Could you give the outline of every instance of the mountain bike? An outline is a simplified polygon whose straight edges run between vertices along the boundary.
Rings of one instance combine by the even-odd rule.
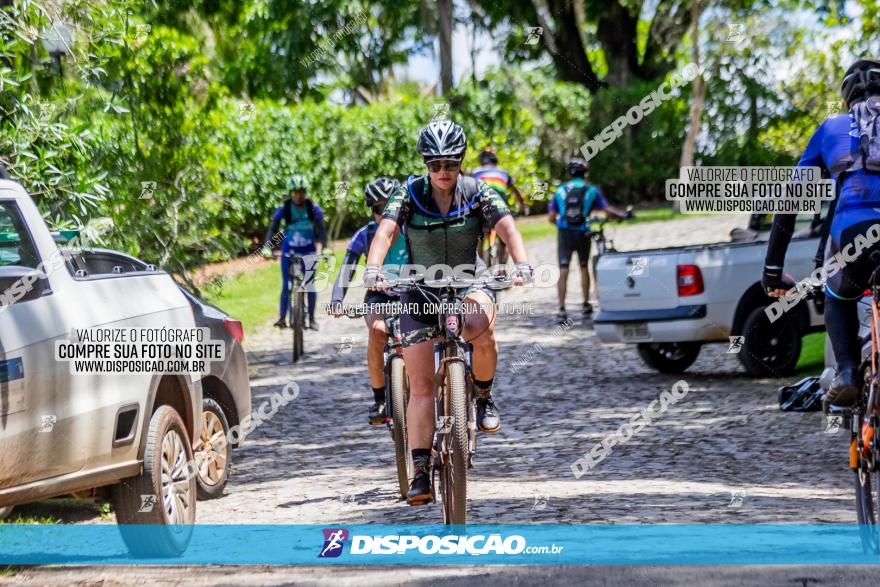
[[[434,341],[435,368],[435,412],[436,430],[433,448],[432,485],[438,475],[444,523],[463,526],[467,521],[467,470],[472,468],[477,445],[476,432],[476,411],[472,369],[472,345],[461,338],[465,321],[460,295],[464,290],[474,287],[485,287],[495,290],[506,289],[512,285],[511,278],[496,276],[474,278],[454,277],[438,280],[424,281],[418,276],[388,281],[393,291],[400,293],[416,290],[422,293],[429,301],[437,304],[441,310],[438,317],[438,326],[443,334]]]
[[[853,405],[844,407],[838,406],[823,406],[830,427],[833,422],[832,418],[837,419],[836,428],[850,431],[849,466],[853,473],[856,498],[856,511],[863,551],[867,554],[880,554],[880,473],[880,451],[875,432],[880,424],[880,401],[878,397],[878,384],[880,380],[880,265],[869,279],[869,288],[865,293],[871,295],[871,315],[869,321],[869,335],[862,339],[862,362],[859,369],[861,385],[860,393]],[[824,295],[820,286],[812,286],[806,294],[805,299],[822,300]],[[873,254],[871,259],[880,263],[880,258]]]
[[[857,514],[863,551],[867,554],[880,554],[880,476],[880,452],[876,432],[880,423],[880,401],[878,397],[878,385],[880,381],[880,265],[869,279],[869,290],[871,297],[871,314],[869,324],[870,331],[869,338],[870,346],[868,352],[863,352],[863,361],[860,367],[862,387],[861,392],[853,406],[842,408],[830,405],[826,415],[841,418],[841,428],[848,428],[850,432],[849,465],[854,475]]]
[[[385,346],[384,355],[386,421],[394,443],[397,477],[401,498],[406,499],[409,481],[415,473],[407,438],[406,415],[410,390],[402,353],[402,341],[398,311],[385,314],[385,328],[388,335]],[[350,318],[359,318],[369,314],[368,309],[362,307],[349,309],[343,313]],[[389,307],[393,307],[394,302],[389,302]]]
[[[290,299],[288,305],[289,318],[288,322],[292,332],[293,352],[293,362],[297,362],[304,354],[305,306],[306,301],[304,288],[305,274],[304,268],[305,258],[291,252],[286,255],[290,257],[290,262],[288,274]]]
[[[595,243],[595,252],[590,261],[590,268],[592,272],[592,282],[597,285],[597,267],[599,260],[604,254],[617,252],[612,241],[606,238],[604,231],[604,225],[611,221],[624,222],[634,219],[632,206],[627,206],[626,210],[629,215],[623,219],[614,219],[606,217],[591,217],[590,224],[589,236]]]

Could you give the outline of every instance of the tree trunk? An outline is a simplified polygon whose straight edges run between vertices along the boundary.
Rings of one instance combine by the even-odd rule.
[[[448,96],[453,86],[452,49],[453,7],[453,0],[438,0],[439,38],[440,66],[440,77],[443,95]]]
[[[696,140],[700,129],[701,119],[705,96],[705,85],[702,78],[702,66],[700,54],[699,35],[699,29],[698,25],[701,9],[698,1],[694,0],[691,11],[692,17],[692,57],[694,65],[698,67],[698,73],[693,82],[693,102],[691,108],[688,132],[682,148],[680,167],[693,166],[694,162]]]
[[[548,0],[547,6],[556,25],[555,30],[538,9],[535,11],[540,25],[543,29],[541,37],[542,42],[550,53],[559,78],[564,81],[582,84],[593,94],[605,85],[597,77],[587,56],[586,51],[577,22],[577,15],[574,4],[569,0]]]

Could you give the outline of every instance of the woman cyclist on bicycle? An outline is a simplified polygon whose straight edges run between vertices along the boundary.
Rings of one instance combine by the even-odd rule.
[[[797,166],[817,166],[836,180],[837,196],[834,215],[830,228],[831,256],[841,252],[848,256],[851,245],[873,225],[880,223],[880,130],[880,59],[859,59],[845,72],[841,90],[847,112],[825,120],[811,138]],[[837,373],[824,403],[842,406],[851,405],[859,395],[858,367],[861,361],[858,334],[857,304],[877,264],[868,257],[880,247],[874,245],[846,264],[823,285],[826,296],[825,322],[837,364]],[[777,214],[774,219],[761,283],[770,296],[781,297],[792,284],[783,281],[783,263],[795,222],[795,214]]]
[[[285,329],[288,325],[286,320],[290,299],[290,280],[289,276],[291,259],[294,255],[303,258],[301,264],[305,273],[305,286],[313,283],[315,267],[318,260],[318,256],[327,245],[327,239],[323,209],[306,196],[306,181],[304,176],[298,174],[291,177],[287,183],[288,194],[281,206],[274,210],[269,228],[264,239],[266,246],[271,244],[283,221],[283,238],[281,250],[281,266],[282,284],[279,306],[279,319],[273,326]],[[309,329],[318,330],[315,314],[317,294],[313,286],[307,289]]]
[[[330,312],[337,317],[341,316],[343,299],[361,257],[369,251],[384,209],[389,197],[400,188],[400,182],[381,176],[366,186],[364,195],[366,204],[372,211],[373,219],[354,234],[347,248],[342,268],[332,291]],[[385,305],[399,300],[397,296],[378,291],[367,291],[364,300],[368,313],[365,317],[369,334],[368,339],[367,364],[375,402],[369,412],[369,423],[376,426],[384,424],[386,415],[383,353],[387,337],[385,326]],[[393,271],[393,267],[408,263],[409,256],[405,240],[402,234],[396,239],[386,255],[383,265]]]
[[[460,175],[460,168],[467,146],[465,133],[460,126],[450,121],[431,122],[420,132],[417,147],[427,167],[427,175],[412,178],[389,198],[368,255],[364,281],[367,288],[386,289],[387,283],[378,270],[388,251],[403,227],[413,264],[429,267],[439,264],[453,268],[463,265],[476,266],[480,237],[492,227],[506,244],[517,268],[514,278],[515,286],[531,280],[532,270],[528,264],[524,244],[506,204],[498,194],[473,178]],[[410,398],[407,414],[408,438],[416,471],[406,498],[411,505],[425,504],[431,499],[430,460],[434,429],[434,361],[432,339],[440,334],[437,315],[425,306],[426,298],[418,293],[406,293],[401,300],[411,311],[401,315],[404,357],[410,384]],[[465,316],[463,339],[473,346],[473,372],[477,409],[477,424],[481,431],[491,434],[501,429],[500,415],[492,400],[491,392],[498,352],[493,330],[495,319],[493,295],[487,290],[474,288],[464,292]]]

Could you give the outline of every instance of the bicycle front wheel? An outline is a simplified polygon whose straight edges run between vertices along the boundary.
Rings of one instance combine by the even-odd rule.
[[[290,323],[293,339],[293,362],[297,361],[304,355],[304,314],[305,296],[303,292],[296,292],[293,296],[293,300],[291,306],[291,318]]]
[[[453,361],[448,363],[446,370],[444,405],[446,415],[451,417],[451,424],[446,444],[447,453],[441,477],[442,485],[444,524],[463,525],[467,523],[467,475],[468,453],[468,416],[464,362]]]
[[[395,449],[396,464],[400,495],[405,499],[407,494],[409,481],[414,475],[414,469],[407,440],[406,417],[408,384],[407,383],[404,361],[402,357],[396,356],[391,359],[390,375],[392,428],[392,432]]]

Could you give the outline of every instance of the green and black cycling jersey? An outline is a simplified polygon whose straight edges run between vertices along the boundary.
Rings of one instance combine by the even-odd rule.
[[[406,227],[404,233],[409,251],[411,263],[429,268],[433,265],[447,265],[453,268],[459,265],[475,265],[478,254],[478,244],[484,233],[493,228],[504,217],[510,215],[508,207],[498,192],[487,187],[485,183],[470,177],[459,175],[452,203],[447,214],[441,214],[432,194],[432,188],[427,176],[412,176],[387,202],[382,218],[392,219],[400,227]]]

